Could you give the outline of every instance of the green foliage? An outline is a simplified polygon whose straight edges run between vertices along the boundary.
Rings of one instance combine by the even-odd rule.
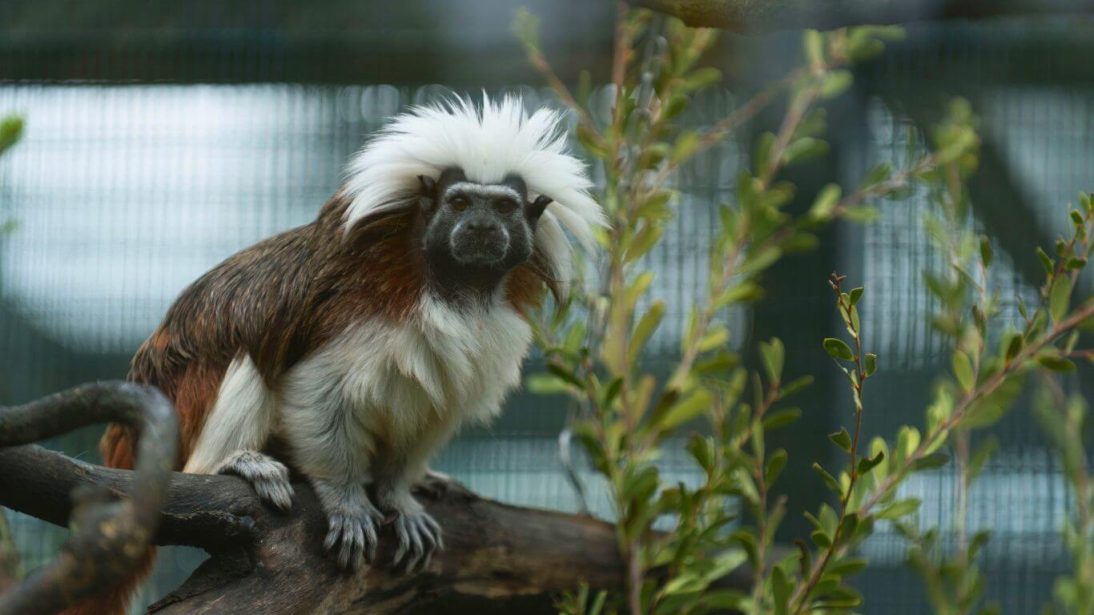
[[[0,120],[0,157],[14,145],[21,138],[24,126],[23,119],[15,115],[11,115]],[[0,236],[13,231],[16,227],[16,223],[12,220],[0,222]]]
[[[971,453],[960,445],[971,431],[993,424],[1013,402],[1025,373],[1069,361],[1061,336],[1090,320],[1094,302],[1070,312],[1070,290],[1089,253],[1090,206],[1075,224],[1077,240],[1058,249],[1056,259],[1044,255],[1050,281],[1025,328],[1006,337],[996,352],[988,342],[988,323],[999,311],[985,280],[992,261],[991,240],[964,231],[970,214],[963,179],[976,168],[979,141],[970,105],[958,99],[932,134],[930,151],[920,156],[913,140],[905,169],[880,163],[851,191],[832,184],[813,197],[810,210],[798,216],[786,210],[796,188],[779,177],[786,167],[825,153],[823,102],[848,88],[850,62],[875,54],[900,30],[868,27],[803,34],[803,64],[703,131],[686,128],[678,120],[692,98],[718,81],[718,71],[699,62],[716,35],[640,10],[623,9],[618,21],[610,114],[605,118],[590,109],[588,78],[573,92],[557,79],[539,48],[535,19],[522,13],[514,27],[531,61],[577,118],[576,137],[605,177],[600,198],[612,224],[598,239],[603,253],[584,266],[591,281],[577,283],[569,300],[534,329],[547,360],[547,372],[528,378],[534,391],[570,394],[582,408],[570,426],[610,490],[620,551],[628,568],[621,594],[580,590],[559,602],[562,613],[700,613],[735,609],[754,614],[855,609],[862,599],[846,580],[867,565],[854,551],[882,520],[902,526],[920,553],[934,553],[933,534],[919,534],[909,522],[921,502],[898,497],[898,488],[911,473],[939,468],[955,456],[967,485],[989,460],[990,446]],[[837,503],[804,513],[814,530],[797,552],[777,560],[773,546],[775,531],[787,513],[786,501],[771,491],[787,463],[789,452],[769,446],[768,433],[792,422],[801,414],[787,400],[812,380],[786,377],[784,344],[775,338],[741,354],[734,350],[725,315],[761,297],[764,272],[786,255],[816,245],[816,228],[835,219],[867,221],[877,216],[872,200],[907,196],[913,184],[925,187],[935,205],[926,226],[947,260],[947,267],[924,278],[940,306],[933,325],[952,343],[953,375],[938,384],[923,429],[904,426],[893,439],[862,440],[863,388],[878,369],[878,355],[867,351],[858,311],[867,299],[864,288],[843,291],[841,275],[830,280],[846,336],[826,338],[822,343],[847,378],[853,396],[852,423],[829,436],[848,459],[843,469],[812,466]],[[678,359],[666,378],[645,369],[647,347],[666,318],[665,302],[649,295],[654,276],[643,263],[676,211],[671,181],[677,171],[777,100],[785,100],[785,114],[776,132],[763,134],[753,148],[749,167],[740,171],[731,202],[713,204],[719,222],[709,256],[705,297],[693,306],[684,325]],[[702,476],[696,485],[668,483],[656,465],[664,447],[682,443]],[[964,542],[962,588],[956,603],[976,602],[982,582],[973,563],[984,538]],[[752,573],[748,592],[722,589],[714,582],[745,563]],[[671,523],[671,531],[659,531],[658,520]]]
[[[9,149],[21,138],[24,126],[22,118],[12,115],[0,120],[0,156]]]
[[[1094,612],[1094,489],[1091,484],[1090,459],[1086,449],[1091,427],[1088,418],[1088,408],[1085,400],[1078,396],[1066,397],[1055,382],[1048,378],[1035,403],[1036,415],[1048,439],[1060,455],[1066,478],[1075,500],[1075,509],[1063,522],[1063,539],[1073,564],[1071,574],[1058,578],[1054,586],[1051,604],[1046,604],[1044,612],[1076,615]]]

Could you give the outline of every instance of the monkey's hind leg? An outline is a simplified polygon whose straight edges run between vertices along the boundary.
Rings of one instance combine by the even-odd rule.
[[[294,491],[289,479],[289,472],[286,466],[266,454],[252,450],[242,450],[234,453],[227,458],[214,469],[214,473],[239,476],[251,484],[262,501],[284,512],[291,510]]]

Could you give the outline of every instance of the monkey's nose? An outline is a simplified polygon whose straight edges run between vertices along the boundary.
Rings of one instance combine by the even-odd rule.
[[[478,236],[483,237],[489,237],[501,234],[501,227],[496,223],[489,220],[469,220],[467,223],[468,230]]]

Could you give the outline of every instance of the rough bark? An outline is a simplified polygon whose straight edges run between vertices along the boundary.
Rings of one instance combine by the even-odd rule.
[[[557,593],[587,583],[594,587],[619,587],[624,569],[610,524],[588,517],[509,506],[478,497],[455,483],[432,480],[418,494],[430,513],[444,525],[446,547],[423,573],[408,576],[389,569],[395,538],[388,532],[383,533],[377,565],[356,575],[341,572],[321,547],[326,521],[309,486],[297,481],[293,512],[285,516],[263,506],[243,480],[227,476],[204,476],[175,473],[171,477],[155,543],[192,545],[206,549],[212,555],[183,586],[150,608],[150,612],[168,614],[225,612],[298,613],[514,613],[550,613]],[[133,473],[90,465],[34,445],[0,450],[0,503],[57,524],[65,524],[70,507],[68,494],[74,489],[93,485],[118,495],[128,492]],[[726,581],[727,585],[747,583],[747,571]]]
[[[630,4],[678,17],[688,26],[721,28],[739,32],[759,32],[806,28],[825,29],[864,24],[897,24],[956,18],[971,19],[1005,16],[1028,16],[1068,14],[1094,14],[1094,4],[1088,0],[625,0]]]

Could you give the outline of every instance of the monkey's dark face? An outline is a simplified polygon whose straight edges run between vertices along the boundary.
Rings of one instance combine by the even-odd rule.
[[[427,177],[420,178],[422,183],[421,206],[425,222],[424,245],[428,263],[440,274],[457,279],[445,280],[452,282],[465,281],[477,286],[499,279],[503,274],[531,258],[537,223],[550,199],[542,196],[529,203],[525,183],[513,174],[497,184],[482,184],[469,181],[459,169],[448,169],[435,181]]]

